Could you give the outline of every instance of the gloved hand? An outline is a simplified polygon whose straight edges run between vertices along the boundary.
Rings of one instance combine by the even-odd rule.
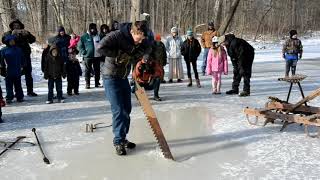
[[[12,31],[12,35],[16,35],[21,33],[23,32],[19,29],[15,29]]]
[[[6,105],[6,103],[2,97],[0,100],[0,105],[1,107],[5,107]]]
[[[302,54],[300,54],[299,57],[299,59],[302,59]]]
[[[149,55],[144,55],[143,58],[143,62],[147,63],[149,60]]]
[[[285,54],[283,54],[283,58],[285,59]]]

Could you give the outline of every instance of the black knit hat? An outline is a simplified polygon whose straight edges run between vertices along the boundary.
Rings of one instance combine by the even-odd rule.
[[[214,22],[212,21],[211,20],[208,24],[208,26],[210,26],[214,27]]]
[[[89,26],[89,30],[93,29],[97,29],[97,25],[94,23],[90,23]]]
[[[288,33],[290,34],[290,38],[291,38],[295,35],[297,35],[297,31],[296,30],[292,30]]]

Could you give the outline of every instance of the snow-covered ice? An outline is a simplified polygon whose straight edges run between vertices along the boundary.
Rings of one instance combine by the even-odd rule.
[[[235,96],[228,96],[224,94],[215,96],[211,95],[211,78],[200,76],[203,88],[199,89],[195,87],[187,88],[186,83],[161,85],[160,94],[164,101],[152,103],[176,162],[164,159],[157,145],[143,113],[136,99],[132,96],[133,109],[131,114],[132,122],[128,139],[137,143],[137,148],[124,157],[120,157],[115,154],[112,142],[113,135],[111,128],[102,128],[92,133],[85,133],[85,127],[87,123],[94,123],[103,122],[107,125],[111,124],[111,116],[110,105],[106,102],[103,89],[95,89],[85,90],[82,78],[80,96],[67,97],[66,103],[45,105],[47,87],[40,70],[40,51],[34,47],[33,59],[35,83],[35,91],[41,95],[34,98],[26,97],[26,101],[20,104],[13,104],[3,108],[3,117],[6,123],[0,124],[0,140],[13,141],[17,136],[24,135],[28,137],[23,141],[36,141],[31,130],[35,126],[44,150],[52,164],[48,165],[44,164],[38,147],[25,144],[19,144],[15,147],[21,150],[9,150],[0,160],[0,168],[1,180],[54,180],[58,179],[71,180],[124,180],[128,179],[147,180],[188,180],[201,179],[205,180],[220,179],[309,179],[319,179],[320,165],[320,140],[306,137],[302,127],[294,124],[287,127],[284,132],[278,132],[282,126],[278,123],[264,127],[248,125],[242,112],[244,107],[263,107],[269,95],[285,99],[289,87],[287,83],[277,81],[284,73],[284,62],[281,58],[281,45],[271,44],[253,43],[256,48],[256,57],[253,68],[252,87],[252,93],[250,97],[242,98]],[[304,59],[299,62],[297,72],[309,76],[301,83],[306,95],[319,87],[320,49],[320,40],[303,40],[305,53]],[[231,88],[232,76],[231,65],[228,77],[223,75],[222,88],[223,92]],[[296,102],[301,98],[298,90],[295,86],[290,102]],[[320,98],[313,100],[311,105],[320,106]],[[151,97],[153,92],[148,92]],[[1,85],[4,90],[3,81]]]

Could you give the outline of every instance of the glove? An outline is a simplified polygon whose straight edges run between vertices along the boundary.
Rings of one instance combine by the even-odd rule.
[[[302,59],[302,54],[300,54],[299,57],[299,59]]]
[[[12,35],[16,35],[22,32],[20,31],[22,30],[16,29],[15,29],[12,31]]]
[[[6,103],[3,98],[1,99],[0,100],[0,105],[1,107],[5,107],[6,105]]]
[[[143,58],[143,62],[147,63],[149,60],[149,55],[144,55]]]
[[[25,36],[28,35],[28,31],[27,31],[23,29],[22,31],[21,29],[21,34]]]
[[[283,58],[285,59],[285,54],[283,54]]]
[[[21,75],[25,75],[25,69],[23,68],[21,68]]]

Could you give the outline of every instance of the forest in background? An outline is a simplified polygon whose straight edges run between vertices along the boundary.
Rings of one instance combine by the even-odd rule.
[[[136,19],[140,13],[146,13],[150,14],[151,20],[150,28],[156,33],[167,34],[172,26],[178,26],[182,35],[191,26],[198,34],[206,29],[206,24],[210,21],[214,21],[216,27],[221,33],[230,32],[240,36],[248,36],[254,40],[260,36],[264,37],[281,38],[288,33],[289,29],[296,29],[301,33],[320,30],[320,4],[319,0],[0,0],[0,34],[8,30],[8,25],[11,20],[18,18],[25,24],[27,30],[36,35],[39,41],[43,41],[51,34],[55,32],[57,26],[62,25],[70,32],[81,34],[86,31],[88,24],[93,22],[99,25],[106,23],[109,24],[114,20],[121,22],[128,22]]]

